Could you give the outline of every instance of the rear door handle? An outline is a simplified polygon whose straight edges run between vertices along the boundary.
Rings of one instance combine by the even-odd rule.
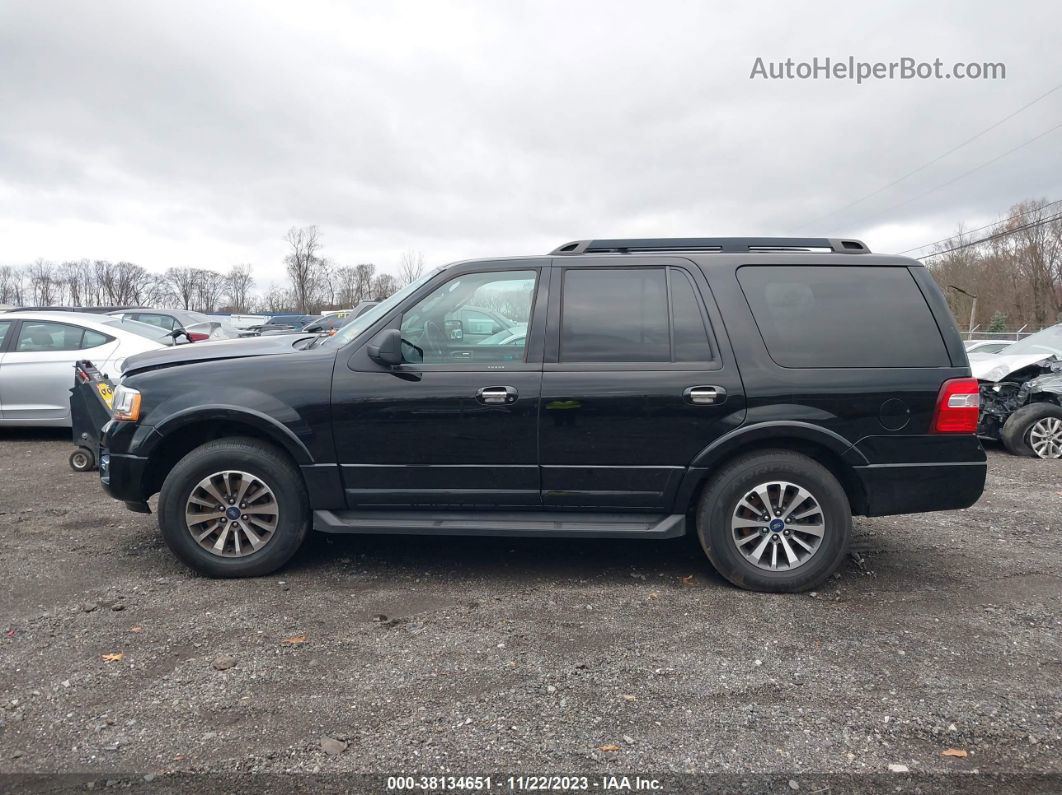
[[[725,388],[717,386],[692,386],[685,389],[683,393],[684,399],[688,402],[695,405],[718,405],[724,402],[726,398],[726,392]]]
[[[518,392],[516,388],[511,386],[492,386],[480,388],[476,393],[477,400],[481,403],[489,405],[504,405],[514,403],[518,398]]]

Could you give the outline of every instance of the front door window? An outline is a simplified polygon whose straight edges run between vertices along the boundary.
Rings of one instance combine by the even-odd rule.
[[[404,361],[419,364],[494,363],[517,363],[525,360],[526,336],[531,314],[536,280],[536,271],[500,271],[465,274],[454,278],[439,287],[404,314],[401,326]]]

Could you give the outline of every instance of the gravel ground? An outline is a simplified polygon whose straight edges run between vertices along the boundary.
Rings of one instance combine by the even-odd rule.
[[[813,776],[829,774],[893,786],[904,779],[888,767],[902,765],[925,782],[990,782],[992,776],[1049,775],[1022,783],[1023,791],[1058,789],[1062,676],[1062,463],[1021,459],[991,451],[988,491],[967,511],[856,520],[856,544],[862,555],[817,593],[784,596],[744,593],[724,583],[690,541],[533,540],[316,535],[279,575],[254,580],[214,581],[194,576],[169,555],[151,517],[130,513],[101,493],[95,473],[72,473],[65,461],[72,448],[65,433],[0,431],[0,605],[0,774],[76,772],[101,785],[172,772],[577,773],[599,776],[632,772],[765,774],[760,783],[812,791]]]

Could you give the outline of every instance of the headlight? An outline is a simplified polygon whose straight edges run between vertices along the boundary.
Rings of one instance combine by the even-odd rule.
[[[114,391],[112,406],[112,416],[115,420],[132,421],[138,421],[140,414],[141,394],[138,390],[120,385]]]

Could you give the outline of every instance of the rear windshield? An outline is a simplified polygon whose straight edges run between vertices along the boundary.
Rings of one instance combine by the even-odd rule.
[[[737,271],[739,280],[771,358],[782,367],[797,368],[942,367],[951,365],[945,345],[925,298],[907,267],[855,266],[744,266]]]

